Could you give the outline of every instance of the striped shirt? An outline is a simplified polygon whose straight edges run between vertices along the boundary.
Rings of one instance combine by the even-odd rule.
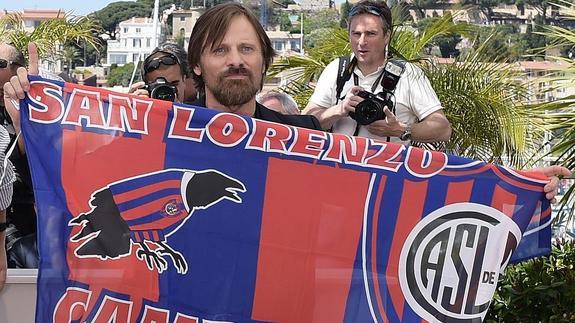
[[[0,126],[0,164],[2,165],[0,169],[0,210],[6,210],[11,203],[13,191],[13,186],[12,184],[16,179],[13,165],[7,157],[6,154],[10,141],[10,137],[8,132],[4,126]],[[15,146],[18,143],[14,142]]]

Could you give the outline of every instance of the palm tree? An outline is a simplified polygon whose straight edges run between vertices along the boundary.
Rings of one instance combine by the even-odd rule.
[[[26,54],[27,50],[27,44],[30,42],[35,42],[38,48],[40,57],[57,57],[58,46],[67,42],[73,42],[77,43],[84,42],[97,49],[100,45],[97,36],[102,33],[102,28],[93,19],[82,16],[76,16],[69,14],[64,14],[62,18],[48,19],[41,22],[33,31],[29,32],[25,30],[21,15],[17,13],[12,13],[4,15],[0,19],[0,39],[8,40],[16,47]]]
[[[424,56],[425,49],[437,38],[455,33],[469,34],[474,30],[468,24],[455,24],[451,15],[447,14],[432,23],[422,33],[415,33],[401,23],[395,26],[390,48],[392,55],[417,64],[424,70],[445,108],[445,112],[453,127],[453,134],[448,146],[450,152],[471,158],[491,162],[505,162],[513,166],[523,166],[532,143],[540,137],[538,128],[528,127],[527,105],[523,104],[526,92],[526,85],[518,83],[517,70],[505,61],[505,57],[494,57],[486,55],[488,43],[461,57],[452,64],[436,64]],[[301,106],[305,106],[313,90],[313,84],[327,64],[337,57],[351,54],[347,29],[332,29],[320,36],[315,47],[306,51],[306,56],[292,56],[279,59],[270,69],[270,75],[276,75],[280,73],[292,81],[281,90],[293,95]],[[400,21],[401,13],[394,9],[394,21]]]
[[[71,74],[73,64],[75,60],[79,60],[83,61],[83,60],[80,56],[80,51],[76,48],[72,46],[64,46],[58,53],[58,57],[65,62],[66,62],[68,69],[68,73]]]
[[[548,157],[551,157],[555,162],[564,166],[572,170],[575,169],[575,95],[570,95],[542,105],[535,112],[543,116],[547,130],[552,134],[550,141],[554,143],[549,152]],[[544,31],[540,33],[548,38],[552,42],[544,49],[561,48],[568,48],[572,53],[575,49],[575,31],[571,29],[553,25],[554,26],[544,26]],[[561,89],[568,93],[572,89],[575,82],[575,65],[573,58],[555,57],[557,61],[562,63],[566,68],[561,71],[564,76],[554,77],[549,80],[552,86],[548,87],[550,91]],[[562,14],[569,20],[575,19],[575,10],[572,6],[571,2],[559,0],[554,5],[561,9]],[[572,185],[567,191],[561,201],[561,207],[568,205],[574,205],[575,201],[575,185]]]

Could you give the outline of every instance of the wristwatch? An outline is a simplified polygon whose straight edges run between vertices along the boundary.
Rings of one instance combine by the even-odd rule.
[[[400,140],[405,141],[409,140],[411,137],[411,127],[409,124],[404,131],[399,137]]]
[[[7,224],[6,222],[2,222],[1,224],[0,222],[0,233],[5,231],[7,228]]]

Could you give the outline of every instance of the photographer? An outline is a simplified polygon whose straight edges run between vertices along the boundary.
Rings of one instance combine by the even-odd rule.
[[[335,132],[409,144],[411,140],[422,142],[449,141],[451,133],[451,127],[442,110],[442,106],[428,80],[420,69],[410,63],[399,62],[398,66],[388,65],[387,49],[392,33],[392,19],[391,12],[384,2],[365,0],[359,2],[352,7],[349,14],[349,37],[354,56],[343,70],[348,70],[349,79],[343,81],[340,95],[337,94],[337,86],[340,69],[340,59],[333,60],[321,74],[311,98],[303,113],[316,116],[325,130],[331,129]],[[356,120],[363,115],[356,113],[356,108],[370,94],[362,91],[368,91],[379,96],[368,100],[382,107],[377,117],[359,124]],[[385,97],[389,100],[377,100]]]
[[[129,92],[136,95],[155,98],[168,101],[183,102],[186,97],[186,80],[189,73],[189,69],[187,61],[187,55],[184,49],[176,43],[166,42],[155,48],[149,56],[144,61],[141,68],[143,82],[134,83],[131,87]]]

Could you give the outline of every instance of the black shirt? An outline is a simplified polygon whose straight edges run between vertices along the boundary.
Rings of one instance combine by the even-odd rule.
[[[323,131],[319,122],[314,116],[308,115],[285,115],[270,109],[261,104],[256,102],[256,107],[254,115],[252,117],[256,119],[273,122],[299,127]],[[205,96],[201,96],[199,99],[191,103],[191,105],[203,107],[206,107],[205,102]]]

